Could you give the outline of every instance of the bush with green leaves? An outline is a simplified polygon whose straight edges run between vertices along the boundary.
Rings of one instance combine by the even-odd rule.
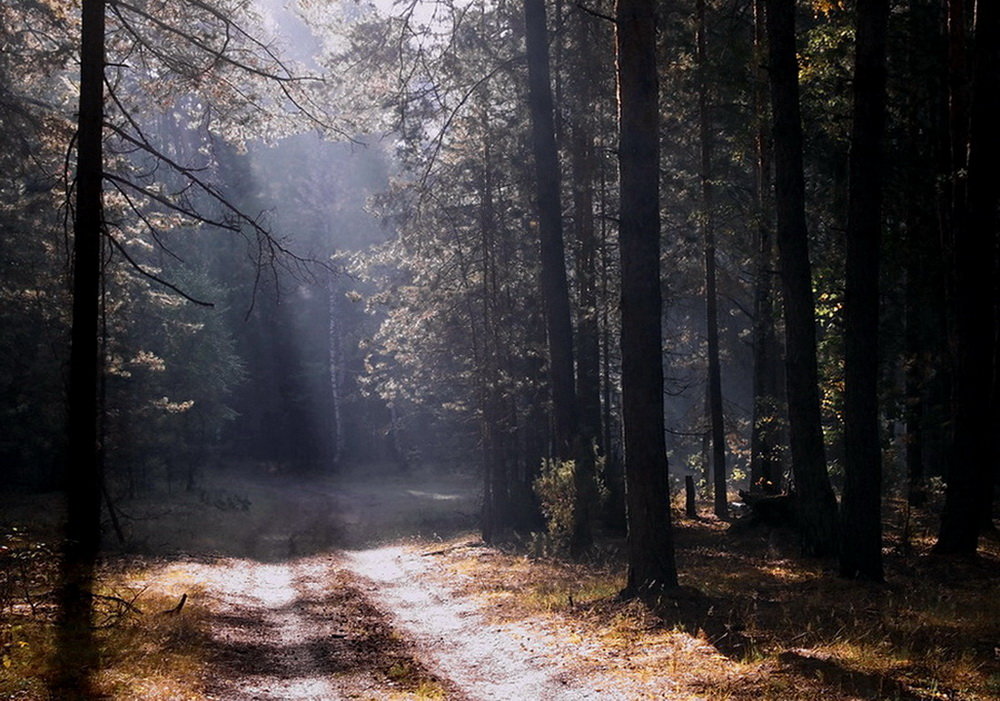
[[[574,520],[577,516],[576,502],[578,498],[577,463],[573,460],[544,459],[538,476],[533,483],[533,488],[538,499],[547,524],[547,533],[540,538],[545,541],[542,548],[537,542],[534,550],[544,550],[546,554],[564,554],[568,549],[575,525]],[[604,457],[595,456],[595,478],[597,483],[591,493],[595,495],[598,503],[593,504],[592,514],[607,499],[608,493],[603,477]]]

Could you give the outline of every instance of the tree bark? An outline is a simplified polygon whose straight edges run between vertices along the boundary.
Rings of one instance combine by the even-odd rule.
[[[77,139],[77,160],[73,255],[73,302],[68,400],[68,452],[65,481],[67,508],[65,543],[62,563],[60,649],[82,655],[84,662],[61,670],[59,676],[60,698],[86,697],[87,676],[97,661],[91,629],[91,589],[100,540],[101,482],[98,433],[99,316],[101,265],[103,154],[105,0],[84,0],[82,4],[80,92]]]
[[[336,471],[340,465],[343,446],[343,422],[341,414],[341,405],[342,401],[340,380],[342,371],[342,358],[341,335],[337,304],[338,297],[336,282],[331,274],[327,281],[328,321],[328,361],[330,396],[331,447],[330,454],[330,469]]]
[[[542,293],[545,308],[555,429],[555,457],[566,459],[572,457],[572,446],[576,433],[576,405],[569,296],[565,262],[560,200],[560,172],[555,137],[553,106],[550,78],[548,41],[544,0],[524,0],[529,91],[539,236],[541,245]]]
[[[502,400],[500,393],[499,322],[497,311],[498,295],[496,248],[496,215],[493,197],[492,158],[491,147],[488,141],[484,143],[483,164],[479,192],[479,220],[482,254],[482,338],[479,351],[480,397],[480,434],[484,471],[484,491],[482,521],[482,535],[485,542],[494,542],[511,524],[510,477],[504,455]]]
[[[711,121],[709,112],[708,97],[706,18],[706,0],[696,0],[697,27],[698,101],[699,106],[700,174],[702,203],[701,221],[704,247],[707,343],[708,406],[712,452],[712,472],[714,513],[720,518],[728,517],[728,503],[726,489],[726,453],[719,342],[715,231],[713,226],[712,143]]]
[[[616,45],[619,104],[620,229],[621,279],[621,335],[623,406],[628,534],[628,576],[625,595],[642,595],[678,585],[671,528],[669,489],[664,434],[661,318],[659,180],[658,87],[657,83],[654,0],[618,0],[616,7]]]
[[[754,28],[755,84],[754,88],[756,167],[755,179],[757,205],[753,339],[754,360],[753,371],[753,420],[751,432],[751,489],[774,493],[780,491],[781,465],[778,455],[779,433],[779,370],[780,354],[774,322],[774,246],[770,211],[772,206],[771,159],[771,144],[768,132],[767,95],[768,86],[766,68],[767,52],[764,0],[754,0]]]
[[[576,16],[576,42],[582,73],[573,90],[575,97],[572,138],[573,205],[576,245],[577,311],[576,392],[579,405],[579,426],[581,435],[588,444],[592,441],[603,443],[601,424],[599,308],[597,281],[598,244],[594,210],[596,164],[592,113],[594,106],[593,76],[597,69],[594,58],[596,39],[590,29],[590,17]]]
[[[626,519],[624,467],[621,456],[622,433],[619,424],[621,413],[612,410],[620,395],[612,375],[612,357],[617,339],[613,337],[611,312],[615,292],[611,283],[612,272],[611,265],[612,248],[609,244],[608,223],[609,185],[603,158],[600,164],[600,273],[601,322],[600,326],[601,346],[601,364],[603,447],[605,452],[604,475],[607,497],[605,503],[605,525],[614,532],[624,534],[627,529]]]
[[[881,477],[882,473],[878,407],[879,262],[881,237],[882,145],[886,110],[886,40],[889,11],[889,0],[870,0],[857,4],[853,118],[850,159],[849,209],[846,242],[845,333],[845,405],[844,410],[845,478],[841,509],[840,575],[846,577],[882,581]]]
[[[793,476],[799,504],[803,554],[815,556],[833,555],[837,548],[837,524],[836,501],[827,473],[821,424],[815,330],[815,312],[808,247],[808,234],[805,217],[805,190],[803,166],[802,134],[795,35],[795,0],[768,0],[766,7],[769,48],[775,170],[775,189],[778,245],[781,262],[786,330],[786,377]]]
[[[579,439],[575,451],[575,484],[577,497],[575,505],[574,530],[570,545],[570,555],[575,558],[585,553],[592,544],[591,524],[598,507],[595,449],[601,445],[600,346],[598,318],[597,279],[597,242],[594,211],[595,154],[593,121],[594,99],[593,80],[597,70],[594,54],[596,39],[593,35],[591,19],[578,12],[574,18],[573,33],[579,73],[570,84],[572,99],[571,157],[572,161],[573,220],[576,242],[576,382]]]
[[[1000,116],[1000,7],[996,2],[977,2],[975,24],[975,52],[968,154],[967,201],[963,225],[955,228],[955,287],[957,348],[955,428],[942,523],[935,551],[942,553],[973,554],[977,550],[983,518],[992,498],[992,417],[991,392],[995,342],[992,275],[996,256],[998,195],[994,172],[1000,156],[1000,145],[994,132]]]

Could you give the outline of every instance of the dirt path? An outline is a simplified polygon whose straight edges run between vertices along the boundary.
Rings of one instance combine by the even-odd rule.
[[[208,698],[237,701],[248,699],[341,699],[330,678],[330,660],[334,659],[337,645],[345,636],[328,603],[328,582],[333,580],[333,558],[328,556],[288,563],[274,564],[236,560],[189,569],[210,589],[214,600],[211,631],[216,672],[208,683]]]
[[[166,564],[156,578],[176,582],[176,591],[190,591],[208,613],[210,675],[204,685],[207,698],[234,701],[256,699],[272,701],[409,698],[564,700],[638,698],[618,688],[610,677],[587,676],[567,665],[595,652],[580,640],[571,641],[549,630],[518,624],[490,625],[479,601],[458,595],[454,574],[449,581],[439,559],[414,546],[388,545],[407,533],[419,536],[409,542],[426,543],[444,527],[454,531],[474,494],[442,484],[432,490],[422,481],[419,489],[406,484],[269,486],[255,497],[246,528],[236,545],[231,537],[218,544],[215,557],[178,558]]]
[[[489,624],[481,603],[455,595],[443,581],[433,557],[406,547],[389,547],[349,553],[346,562],[351,571],[371,581],[368,592],[372,599],[390,613],[394,624],[412,639],[430,667],[446,675],[468,698],[485,700],[510,698],[539,700],[624,699],[629,696],[616,688],[610,679],[594,680],[582,678],[565,665],[564,661],[582,653],[586,644],[556,639],[551,633],[521,625],[507,624],[500,626]]]

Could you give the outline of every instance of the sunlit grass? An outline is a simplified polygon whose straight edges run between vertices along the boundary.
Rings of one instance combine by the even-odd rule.
[[[506,617],[562,611],[568,607],[587,606],[593,602],[613,596],[625,586],[622,573],[606,569],[587,567],[552,559],[534,560],[524,556],[500,555],[492,551],[478,552],[478,557],[461,560],[454,564],[454,571],[475,579],[474,587],[479,594],[489,599],[492,605],[487,610]],[[484,560],[494,560],[493,567],[484,567]]]
[[[925,514],[900,547],[901,530],[888,525],[886,541],[887,585],[872,585],[835,577],[835,562],[799,559],[794,534],[765,530],[729,533],[727,524],[710,518],[679,521],[677,540],[681,584],[703,593],[705,610],[674,621],[669,611],[658,613],[640,602],[619,602],[615,596],[624,584],[625,565],[621,557],[587,565],[527,556],[515,549],[459,548],[447,552],[451,571],[460,576],[465,591],[481,598],[496,622],[525,620],[542,615],[583,639],[600,641],[604,654],[621,661],[618,672],[639,680],[658,675],[673,680],[672,696],[716,699],[927,698],[995,699],[1000,696],[1000,549],[995,538],[986,539],[976,562],[937,558],[928,553],[933,540],[922,535],[931,531]]]
[[[96,592],[103,597],[95,607],[95,641],[101,665],[91,680],[95,694],[111,699],[202,699],[201,688],[206,672],[206,662],[201,644],[203,613],[195,603],[173,616],[160,613],[176,606],[177,600],[172,594],[150,588],[141,591],[130,587],[130,581],[143,575],[141,568],[101,574]],[[56,625],[52,616],[8,611],[0,621],[3,644],[2,662],[0,666],[0,698],[46,699],[48,686],[58,673],[60,665],[76,665],[77,661],[58,656],[67,654],[56,649]],[[131,601],[134,609],[114,600]]]
[[[403,690],[390,692],[390,698],[397,699],[434,700],[446,698],[446,693],[443,687],[433,679],[427,679],[427,672],[409,660],[400,660],[391,664],[385,674],[391,683],[400,686]]]

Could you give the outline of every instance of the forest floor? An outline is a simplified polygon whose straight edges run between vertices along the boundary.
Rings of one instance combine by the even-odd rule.
[[[892,508],[886,515],[888,584],[880,586],[841,581],[826,562],[797,560],[793,535],[780,530],[740,529],[710,517],[678,522],[678,562],[688,594],[653,607],[615,597],[624,583],[619,541],[603,538],[589,562],[571,563],[544,555],[540,540],[487,548],[475,534],[478,484],[459,476],[376,474],[296,481],[282,474],[218,478],[197,491],[122,504],[129,547],[107,556],[101,571],[99,635],[102,665],[92,680],[100,697],[112,699],[525,699],[1000,699],[1000,546],[992,536],[976,561],[928,556],[933,519]],[[0,505],[0,698],[42,699],[54,666],[51,591],[55,575],[51,547],[58,505],[50,498],[3,498]]]

